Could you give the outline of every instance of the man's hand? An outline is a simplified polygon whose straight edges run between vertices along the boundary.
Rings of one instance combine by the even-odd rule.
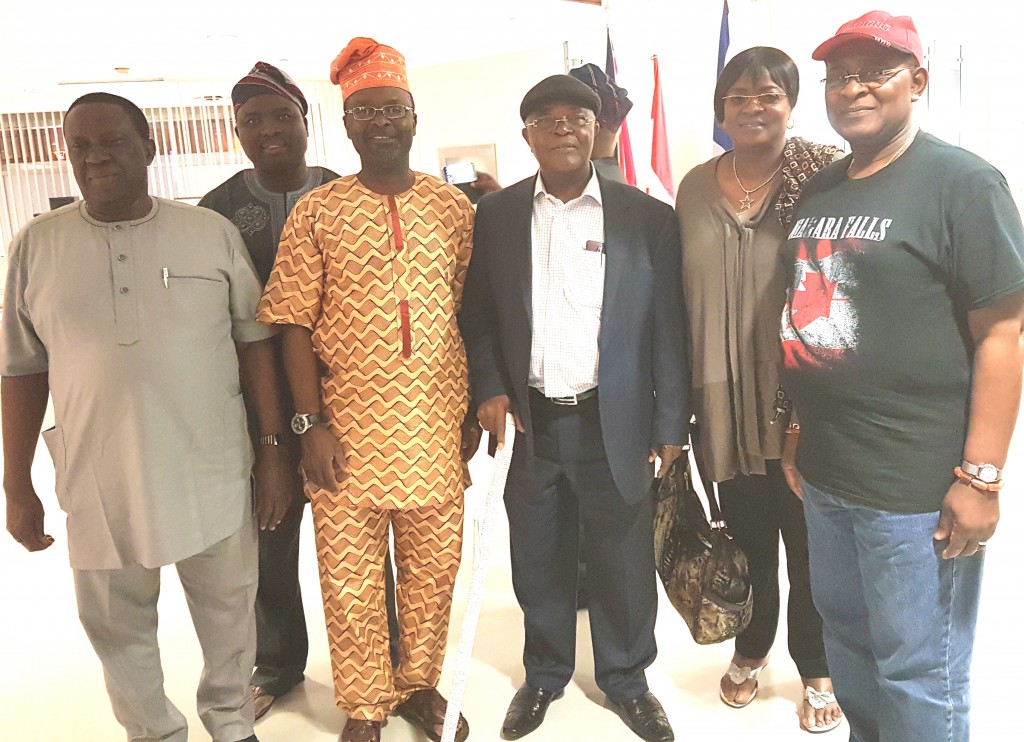
[[[799,433],[787,433],[784,437],[785,439],[781,462],[781,468],[787,483],[794,495],[802,500],[803,495],[802,488],[802,477],[795,464],[796,458],[797,448],[799,440]]]
[[[477,179],[469,184],[470,186],[479,190],[486,194],[502,190],[502,188],[496,179],[491,175],[485,172],[477,171]]]
[[[464,463],[468,463],[475,454],[478,449],[482,434],[481,429],[475,420],[471,416],[467,414],[461,427],[461,442],[460,451],[461,459]]]
[[[6,509],[7,530],[15,540],[31,552],[46,549],[54,543],[53,537],[44,533],[44,510],[40,501],[33,489],[29,486],[26,490],[12,491],[12,487],[6,487],[7,494]]]
[[[661,446],[658,450],[651,449],[649,460],[650,464],[654,462],[656,458],[660,458],[660,466],[656,475],[658,478],[662,478],[669,470],[674,461],[683,453],[683,446],[666,444]]]
[[[958,481],[949,488],[943,502],[937,528],[934,535],[936,541],[949,541],[942,553],[944,559],[973,556],[994,533],[999,519],[998,493],[994,492],[984,493]]]
[[[317,487],[333,492],[339,491],[341,483],[348,474],[347,454],[341,442],[328,427],[317,425],[308,430],[300,437],[302,449],[302,470],[306,479]]]
[[[44,533],[44,510],[32,484],[31,471],[33,458],[46,409],[49,389],[47,372],[24,376],[0,377],[0,399],[3,440],[4,479],[3,484],[6,497],[6,522],[8,532],[29,551],[38,551],[49,547],[55,539]]]
[[[289,459],[286,449],[280,446],[262,446],[258,447],[253,473],[255,484],[255,513],[260,530],[275,530],[285,516],[289,508],[294,503],[294,474],[288,470]]]
[[[506,395],[498,395],[487,400],[478,407],[477,416],[480,426],[492,436],[497,442],[497,448],[502,449],[504,445],[505,426],[506,414],[512,410],[510,398]],[[520,432],[526,432],[518,416],[513,412],[516,430]]]

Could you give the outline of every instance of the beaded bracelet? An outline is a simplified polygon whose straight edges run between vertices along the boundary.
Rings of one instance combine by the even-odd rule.
[[[960,466],[954,467],[954,474],[961,483],[971,487],[982,492],[997,492],[1003,488],[1004,483],[1002,479],[989,483],[965,473]]]

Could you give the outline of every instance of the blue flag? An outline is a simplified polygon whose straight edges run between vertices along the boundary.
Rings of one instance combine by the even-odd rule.
[[[727,0],[724,0],[720,31],[716,79],[720,76],[724,67],[730,41],[729,26],[729,10]],[[722,147],[723,151],[732,149],[733,145],[731,138],[721,129],[716,120],[713,130],[713,139],[715,143]]]

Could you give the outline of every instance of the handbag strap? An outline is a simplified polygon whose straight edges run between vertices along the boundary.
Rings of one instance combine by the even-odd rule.
[[[690,426],[690,441],[693,454],[693,463],[704,489],[708,502],[712,524],[717,522],[724,523],[717,496],[716,484],[710,480],[701,466],[701,445],[700,426],[695,420]]]

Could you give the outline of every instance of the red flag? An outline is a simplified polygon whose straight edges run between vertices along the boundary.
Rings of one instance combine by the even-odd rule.
[[[672,177],[668,141],[668,135],[661,88],[658,59],[655,54],[652,58],[654,70],[654,88],[652,110],[653,130],[651,164],[655,174],[671,198],[675,199],[674,182]]]
[[[626,183],[633,186],[637,186],[637,179],[632,150],[626,121],[623,121],[620,130],[618,145],[618,151],[619,163]]]
[[[617,149],[619,164],[626,183],[633,186],[637,186],[637,179],[627,122],[623,121],[620,127]],[[617,63],[615,59],[613,46],[610,36],[610,29],[606,29],[606,66],[605,73],[611,82],[615,82],[617,73]]]

